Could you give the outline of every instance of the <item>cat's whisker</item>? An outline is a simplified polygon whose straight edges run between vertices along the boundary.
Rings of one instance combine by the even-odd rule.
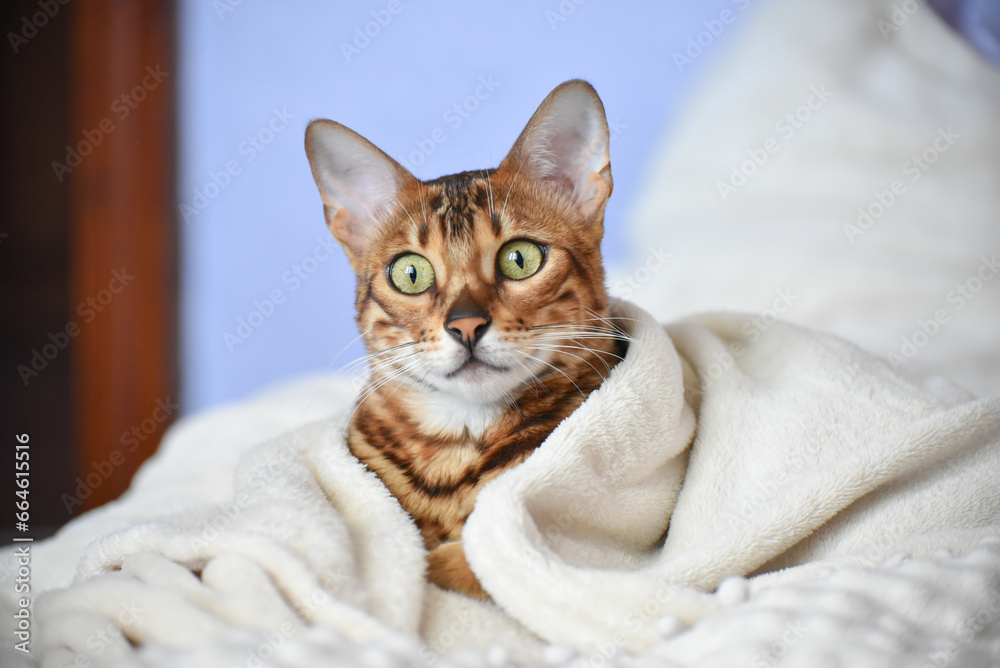
[[[489,213],[491,217],[495,214],[493,195],[492,187],[489,170],[481,170],[481,173],[484,173],[487,181],[488,186],[489,200]]]
[[[563,341],[574,341],[581,342],[585,341],[596,342],[613,342],[618,340],[613,336],[567,332],[556,335],[543,335],[531,337],[527,340],[534,342],[549,343],[557,343]]]
[[[401,418],[404,409],[407,405],[410,397],[414,389],[417,389],[417,383],[410,383],[409,389],[403,399],[400,403],[400,407],[397,416],[397,420]],[[408,378],[413,375],[412,372]],[[415,371],[418,369],[414,369],[414,373]]]
[[[528,387],[531,387],[534,393],[536,398],[541,398],[538,392],[538,388],[543,389],[550,397],[552,393],[550,389],[544,385],[533,370],[521,360],[516,358],[512,360],[521,366],[527,374],[529,383]]]
[[[618,327],[603,327],[593,324],[585,324],[598,322],[607,323],[607,318],[596,317],[532,327],[530,337],[535,350],[545,350],[573,357],[588,365],[596,373],[605,377],[589,360],[573,352],[574,350],[593,355],[604,365],[609,374],[612,368],[605,356],[619,360],[624,358],[609,351],[604,351],[585,345],[584,341],[615,341],[630,338]]]
[[[530,354],[520,350],[516,350],[515,352],[538,362],[551,368],[564,376],[578,391],[583,397],[588,396],[583,391],[570,376],[556,366]]]
[[[355,401],[356,405],[349,418],[347,424],[350,425],[359,408],[366,405],[367,399],[388,383],[405,374],[409,374],[417,367],[424,363],[419,360],[415,360],[405,364],[401,367],[383,376],[374,377],[362,390],[358,397]]]
[[[420,360],[411,360],[403,363],[402,365],[392,369],[387,375],[382,372],[385,368],[397,363],[402,359],[415,356],[417,353],[412,353],[401,358],[388,360],[371,369],[371,379],[362,391],[361,395],[367,398],[366,393],[371,386],[387,379],[391,380],[395,376],[404,371],[410,366]]]
[[[543,337],[547,336],[556,337],[567,337],[574,334],[582,336],[587,335],[591,335],[600,338],[605,338],[629,342],[633,340],[633,337],[619,329],[611,329],[594,326],[580,326],[567,324],[563,325],[539,326],[528,329],[530,337]]]
[[[407,216],[410,220],[412,224],[416,227],[416,223],[410,214],[406,209],[401,203],[397,197],[393,197],[394,201],[399,207]]]
[[[585,307],[584,310],[597,319],[607,322],[610,327],[621,330],[612,320],[620,320],[634,322],[639,322],[636,319],[616,316],[611,316],[603,317],[589,308]],[[623,335],[624,331],[622,331]]]
[[[364,364],[368,365],[371,379],[361,391],[357,400],[358,405],[352,413],[352,418],[358,407],[369,397],[380,389],[385,382],[389,382],[403,373],[412,373],[416,368],[424,363],[419,360],[404,361],[419,355],[420,351],[411,351],[400,354],[406,348],[416,345],[417,341],[410,341],[390,347],[374,353],[366,355],[345,366],[342,372],[351,373]],[[399,365],[402,361],[403,365],[386,375],[382,374],[383,370]]]
[[[397,365],[405,359],[415,356],[418,353],[412,353],[412,354],[384,361],[377,365],[370,367],[369,371],[372,376],[378,375],[386,369],[395,367],[398,368]]]
[[[618,358],[619,356],[611,350],[605,350],[606,346],[601,345],[603,342],[614,341],[614,339],[607,337],[584,336],[580,337],[564,336],[566,337],[548,338],[537,337],[530,340],[530,345],[535,347],[546,346],[550,346],[571,345],[597,354],[608,355]]]
[[[344,371],[352,366],[363,363],[369,360],[377,359],[385,355],[398,351],[399,349],[414,345],[416,345],[417,341],[412,341],[409,343],[403,343],[397,346],[393,346],[373,353],[366,353],[352,360],[343,366],[338,370],[338,373]]]
[[[401,372],[401,370],[396,370],[390,374],[383,376],[376,376],[369,381],[361,391],[356,399],[356,404],[355,411],[365,403],[367,399],[371,396],[383,385]]]
[[[367,335],[371,331],[371,327],[367,330],[360,333],[339,351],[325,368],[324,373],[329,371],[333,365],[340,357],[344,352],[360,339]],[[302,413],[296,422],[297,425],[301,424],[302,420],[311,408],[319,392],[318,388],[310,397],[309,401],[305,403],[305,407]],[[330,385],[328,380],[324,385]],[[354,364],[352,362],[347,365]],[[337,373],[340,374],[339,370]]]
[[[588,347],[582,346],[557,345],[553,344],[542,344],[534,346],[536,350],[543,350],[556,352],[573,357],[583,362],[589,366],[599,375],[601,375],[600,371],[591,363],[582,356],[568,351],[574,349],[593,353],[601,360],[609,374],[611,370],[611,366],[600,355],[600,351]]]
[[[414,361],[413,358],[419,355],[419,352],[414,352],[403,355],[400,355],[380,362],[369,367],[369,375],[373,378],[383,373],[387,370],[395,371],[395,370],[406,367],[409,364]]]
[[[426,214],[425,199],[426,187],[424,187],[424,191],[419,198],[419,202],[420,201],[423,220],[423,226],[428,226],[427,213]]]
[[[404,382],[409,379],[419,370],[429,365],[429,362],[424,360],[418,360],[416,364],[404,366],[405,374]],[[391,398],[403,383],[398,383],[394,389],[383,399],[387,404]],[[406,402],[401,402],[400,409],[401,413]],[[414,386],[411,382],[409,390],[412,392]]]
[[[505,403],[509,408],[517,413],[521,419],[522,423],[526,420],[525,416],[518,405],[516,400],[510,392],[505,392],[502,396]],[[537,390],[536,392],[536,398],[537,396]]]
[[[614,325],[604,318],[586,318],[577,320],[565,321],[535,325],[527,329],[535,329],[559,326],[577,326],[581,325],[598,327],[599,325],[586,323],[605,323],[607,326],[602,328],[621,331],[621,328]]]
[[[571,345],[567,343],[543,342],[534,344],[536,347],[549,349],[562,348],[575,349],[591,353],[599,357],[608,356],[622,361],[623,357],[615,353],[608,351],[604,351],[584,344],[574,338],[566,339],[566,340],[578,345]]]
[[[354,360],[341,368],[337,372],[338,375],[347,375],[349,376],[359,372],[363,369],[371,367],[374,363],[378,363],[384,360],[373,360],[367,356],[364,356]]]
[[[533,337],[564,337],[574,335],[590,335],[602,338],[617,339],[622,338],[617,331],[593,327],[577,327],[567,326],[563,327],[546,328],[546,330],[533,332],[528,336]]]
[[[361,361],[378,358],[382,356],[407,347],[416,345],[418,341],[410,341],[383,349],[372,353],[366,353],[348,364],[355,364]]]
[[[416,345],[417,341],[414,341],[384,349],[366,356],[363,359],[370,361],[380,361],[386,358],[386,356],[393,357],[398,355],[406,348]],[[420,351],[411,351],[404,353],[408,355],[417,353]]]
[[[562,340],[576,338],[591,340],[620,341],[624,340],[628,341],[615,332],[596,330],[583,330],[568,328],[566,329],[533,333],[526,338],[533,340],[540,340],[545,341]]]
[[[342,375],[351,375],[358,371],[366,365],[372,370],[380,368],[386,364],[418,354],[420,351],[412,351],[401,355],[395,347],[375,354],[363,356],[349,363],[336,372]],[[391,353],[389,357],[384,356]]]
[[[504,203],[501,214],[501,219],[503,219],[506,211],[508,201],[512,190],[520,173],[523,162],[518,164],[518,168],[514,176],[511,181],[508,191],[505,197]]]
[[[606,323],[610,329],[620,332],[623,336],[628,334],[623,330],[612,322],[616,320],[635,322],[640,322],[632,318],[618,317],[616,316],[604,318],[600,317],[583,319],[571,321],[567,321],[536,325],[528,329],[538,329],[559,326],[575,325],[581,323],[588,323],[599,322]]]
[[[563,326],[592,327],[599,328],[605,330],[620,330],[620,328],[608,324],[604,321],[599,319],[583,319],[579,320],[556,322],[535,325],[527,329],[537,329]]]

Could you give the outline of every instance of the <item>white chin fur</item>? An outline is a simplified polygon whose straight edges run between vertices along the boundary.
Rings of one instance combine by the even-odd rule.
[[[505,398],[513,395],[517,395],[527,379],[521,377],[517,369],[502,369],[486,366],[480,366],[477,368],[463,369],[441,380],[439,386],[443,392],[451,395],[458,399],[480,403],[503,403]]]
[[[412,393],[424,424],[445,434],[455,434],[467,430],[474,436],[480,435],[508,406],[508,400],[517,397],[534,373],[545,367],[541,362],[523,357],[496,340],[484,339],[476,349],[476,358],[486,364],[470,368],[460,368],[467,359],[465,349],[457,344],[450,346],[440,353],[436,364],[422,375],[424,382],[436,388],[437,392]],[[533,357],[544,359],[550,355],[533,351]]]

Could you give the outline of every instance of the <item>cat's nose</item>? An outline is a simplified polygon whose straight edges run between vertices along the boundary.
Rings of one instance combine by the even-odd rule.
[[[448,320],[446,324],[446,329],[454,338],[467,347],[471,351],[477,340],[482,337],[489,326],[491,320],[481,315],[459,315]]]

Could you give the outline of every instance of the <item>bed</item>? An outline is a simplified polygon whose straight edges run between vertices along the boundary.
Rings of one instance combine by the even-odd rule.
[[[470,562],[495,602],[475,602],[424,584],[420,538],[390,497],[346,455],[338,440],[358,383],[330,375],[296,379],[247,400],[181,419],[121,499],[82,516],[31,550],[34,644],[30,657],[5,645],[3,665],[734,666],[988,666],[1000,661],[1000,311],[1000,74],[923,3],[775,0],[737,15],[744,29],[714,60],[713,71],[665,136],[628,224],[633,258],[608,271],[618,313],[632,322],[633,358],[523,465],[489,485],[469,524]],[[2,589],[8,625],[19,605],[10,586]],[[11,547],[0,565],[9,583],[18,565]]]

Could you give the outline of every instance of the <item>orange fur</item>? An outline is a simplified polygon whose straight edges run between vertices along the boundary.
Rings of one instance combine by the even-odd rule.
[[[348,441],[351,451],[378,475],[418,524],[429,551],[429,580],[479,599],[487,596],[469,568],[460,544],[462,528],[483,485],[526,458],[603,381],[624,352],[624,339],[610,320],[600,252],[604,207],[612,187],[603,107],[590,85],[576,81],[561,85],[544,101],[500,167],[421,182],[357,134],[330,121],[314,121],[307,133],[307,147],[332,231],[345,247],[357,276],[357,321],[369,353],[373,374],[349,426]],[[528,240],[545,252],[538,272],[518,281],[503,275],[499,251],[514,240]],[[418,294],[406,294],[392,282],[392,261],[417,254],[433,268],[433,286]],[[345,152],[355,156],[365,168],[344,169],[336,157]]]

